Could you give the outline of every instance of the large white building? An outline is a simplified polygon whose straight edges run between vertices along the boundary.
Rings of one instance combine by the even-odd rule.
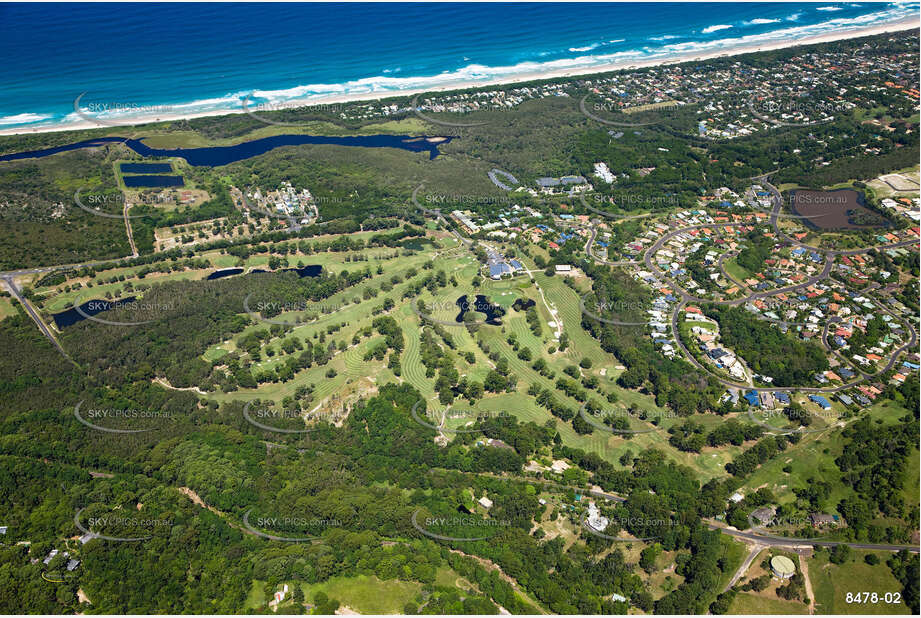
[[[600,178],[604,182],[610,184],[614,182],[615,178],[613,174],[608,167],[605,162],[598,162],[594,164],[594,175]]]
[[[588,514],[587,521],[589,526],[598,532],[603,532],[609,524],[608,518],[604,517],[594,503],[590,503],[588,509]]]

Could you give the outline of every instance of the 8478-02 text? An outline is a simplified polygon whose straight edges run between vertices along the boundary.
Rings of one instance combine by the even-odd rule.
[[[845,598],[847,604],[877,604],[881,603],[890,604],[901,604],[901,593],[897,592],[888,592],[881,594],[874,592],[856,592],[858,593],[847,592]]]

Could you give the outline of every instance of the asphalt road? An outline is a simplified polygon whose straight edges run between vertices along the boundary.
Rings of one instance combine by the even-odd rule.
[[[716,530],[723,534],[748,540],[763,545],[785,547],[832,547],[843,544],[856,549],[868,549],[890,551],[899,551],[905,549],[915,553],[919,553],[919,547],[915,545],[899,545],[845,542],[841,541],[826,541],[791,539],[783,539],[778,537],[761,535],[754,532],[740,531],[724,527],[712,522],[705,522],[711,530]],[[617,502],[625,502],[626,499],[618,495],[596,490],[592,490],[586,493],[593,496]]]
[[[724,528],[712,523],[707,523],[708,527],[713,530],[718,530],[722,533],[731,536],[744,539],[764,545],[780,547],[798,548],[805,547],[834,547],[840,545],[845,545],[857,549],[863,549],[887,551],[895,551],[907,550],[914,553],[919,553],[919,546],[915,545],[881,544],[834,541],[803,540],[795,539],[781,539],[776,537],[760,535],[756,533]]]
[[[681,311],[688,303],[739,306],[755,300],[767,298],[809,287],[828,278],[834,267],[835,258],[840,255],[855,255],[876,250],[918,245],[917,239],[856,249],[838,250],[823,249],[801,243],[781,232],[777,223],[782,206],[782,200],[779,191],[762,176],[754,179],[768,187],[772,194],[773,207],[769,221],[776,233],[786,242],[825,255],[825,260],[822,272],[811,276],[801,283],[749,294],[741,298],[718,300],[695,296],[670,279],[658,266],[652,258],[669,241],[680,234],[695,230],[753,225],[759,225],[757,221],[739,222],[728,222],[694,225],[675,229],[657,239],[643,254],[643,262],[646,268],[659,278],[670,282],[670,286],[681,299],[672,311],[671,320],[674,337],[685,358],[699,369],[718,380],[723,386],[771,392],[833,393],[849,389],[875,376],[891,370],[902,353],[917,346],[918,336],[912,324],[906,320],[904,324],[910,334],[909,341],[893,352],[884,368],[876,374],[867,374],[861,370],[861,378],[839,386],[821,387],[756,387],[726,379],[713,373],[696,359],[681,339],[678,328],[678,317]],[[634,262],[608,262],[594,256],[590,250],[597,232],[592,228],[591,236],[585,247],[586,256],[600,263],[618,266],[634,264]],[[895,319],[903,321],[874,299],[876,305]],[[826,337],[828,325],[823,336],[823,342],[828,349]],[[722,257],[717,265],[722,266]]]
[[[12,276],[7,275],[3,275],[2,278],[6,286],[10,291],[22,305],[43,334],[45,335],[64,357],[73,362],[70,357],[57,340],[57,339],[32,306],[30,302],[24,297],[16,284]]]

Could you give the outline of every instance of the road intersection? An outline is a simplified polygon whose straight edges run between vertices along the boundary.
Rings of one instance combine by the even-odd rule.
[[[824,249],[801,243],[782,232],[778,224],[783,202],[779,191],[767,181],[766,175],[754,179],[765,185],[772,194],[773,206],[769,223],[782,241],[826,256],[822,271],[797,284],[760,292],[750,293],[737,299],[712,299],[695,296],[680,286],[658,267],[653,258],[658,251],[673,238],[691,231],[719,228],[748,226],[757,222],[727,222],[693,225],[676,228],[661,236],[643,252],[642,262],[646,269],[661,279],[669,281],[669,285],[681,299],[671,311],[670,320],[675,340],[685,359],[727,387],[753,390],[759,392],[775,392],[834,393],[849,389],[867,380],[890,371],[903,353],[917,346],[918,336],[915,327],[909,322],[901,319],[874,299],[874,304],[893,318],[904,323],[910,336],[908,342],[893,351],[885,367],[874,375],[860,371],[860,378],[839,386],[821,387],[758,387],[733,381],[714,373],[696,359],[681,338],[678,326],[679,314],[688,304],[737,306],[806,288],[828,278],[833,270],[836,257],[842,255],[857,255],[871,251],[918,245],[917,239],[856,249],[838,250]],[[637,265],[635,261],[612,262],[595,256],[591,249],[598,231],[592,226],[590,237],[585,246],[586,256],[598,263],[614,266],[624,266]],[[827,350],[832,351],[827,345],[827,324],[822,339]]]

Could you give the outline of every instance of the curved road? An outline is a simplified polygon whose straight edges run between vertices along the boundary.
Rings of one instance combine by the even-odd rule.
[[[591,229],[591,235],[584,248],[586,255],[598,263],[613,266],[618,266],[637,265],[642,262],[637,261],[620,261],[614,262],[603,259],[593,254],[591,248],[595,241],[597,235],[597,231],[593,226]]]
[[[914,553],[919,553],[919,545],[879,544],[850,542],[842,541],[827,541],[800,539],[786,539],[775,536],[764,536],[755,532],[741,531],[723,526],[711,520],[703,519],[704,523],[712,530],[735,537],[756,542],[763,545],[797,548],[814,547],[831,547],[839,545],[846,545],[858,549],[870,549],[886,551],[894,551],[907,550]],[[613,493],[596,490],[587,491],[580,487],[569,486],[547,479],[540,479],[517,475],[513,475],[489,473],[479,473],[479,475],[508,480],[516,480],[529,483],[551,484],[559,488],[572,490],[585,493],[594,497],[621,503],[626,502],[626,498]]]
[[[11,293],[22,305],[43,334],[47,337],[60,353],[70,362],[74,362],[57,340],[54,335],[28,300],[22,295],[21,291],[16,284],[12,275],[2,274],[2,280]]]
[[[792,245],[798,246],[825,255],[825,262],[822,271],[800,283],[755,293],[733,300],[703,298],[693,295],[679,285],[657,266],[652,257],[672,238],[689,231],[725,227],[736,227],[760,224],[756,221],[715,223],[694,225],[673,230],[662,236],[643,252],[643,263],[647,269],[669,283],[681,300],[672,311],[671,320],[674,337],[685,358],[699,369],[718,380],[724,386],[754,390],[758,392],[778,392],[833,393],[851,388],[871,378],[891,370],[902,353],[918,345],[918,336],[914,326],[908,321],[903,322],[910,334],[909,341],[893,351],[885,367],[874,375],[860,370],[861,377],[849,383],[834,387],[766,387],[758,388],[726,379],[713,373],[693,356],[681,339],[678,328],[678,316],[687,303],[737,306],[759,299],[768,298],[810,286],[829,277],[834,267],[835,258],[840,255],[855,255],[871,251],[918,245],[918,239],[855,249],[837,250],[823,249],[801,243],[781,232],[777,223],[782,206],[782,200],[779,191],[767,181],[767,176],[755,177],[772,192],[773,206],[769,223],[780,238]],[[615,266],[633,265],[637,262],[611,262],[598,258],[590,252],[597,232],[592,228],[592,234],[584,249],[587,256],[599,263]],[[901,322],[900,318],[872,299],[878,308]],[[827,332],[831,322],[825,325],[822,339],[827,349]],[[721,269],[725,253],[717,264]]]

